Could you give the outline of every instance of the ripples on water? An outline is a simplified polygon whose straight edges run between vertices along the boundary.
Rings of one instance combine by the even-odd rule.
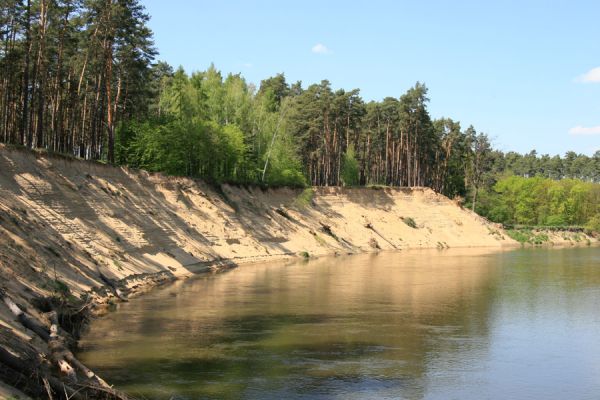
[[[600,399],[600,248],[575,249],[530,249],[491,253],[479,250],[413,251],[321,259],[290,264],[247,265],[218,276],[203,277],[176,283],[119,306],[119,310],[95,322],[82,342],[81,358],[110,382],[133,395],[146,398],[351,399],[383,398],[435,399]]]

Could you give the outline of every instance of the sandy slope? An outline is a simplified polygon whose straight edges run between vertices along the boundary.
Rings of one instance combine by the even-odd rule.
[[[65,283],[76,296],[101,285],[100,272],[115,280],[138,274],[165,272],[175,277],[189,275],[221,261],[246,262],[276,257],[296,256],[304,252],[315,255],[363,252],[381,249],[500,246],[515,244],[499,228],[428,189],[368,189],[316,188],[310,201],[301,202],[301,190],[285,189],[266,190],[225,186],[218,191],[199,181],[164,176],[7,148],[0,144],[0,289],[5,289],[13,299],[43,322],[44,318],[30,303],[31,298],[53,294],[55,278]],[[4,304],[0,303],[0,345],[10,336],[33,342],[42,352],[46,344],[15,321]],[[414,229],[402,220],[411,217],[418,225]]]
[[[77,289],[86,290],[98,283],[95,271],[97,266],[119,278],[134,273],[153,272],[169,268],[176,276],[196,269],[199,263],[223,259],[252,260],[275,255],[294,255],[305,251],[312,255],[373,250],[375,245],[383,249],[399,249],[425,247],[499,246],[510,241],[494,234],[499,229],[428,189],[361,189],[317,188],[311,202],[301,205],[297,200],[301,191],[289,189],[264,190],[223,186],[221,194],[201,182],[183,178],[175,178],[55,157],[46,157],[0,147],[0,227],[2,231],[1,260],[13,265],[25,264],[42,272],[52,265],[63,280]],[[412,217],[417,225],[416,230],[403,222],[401,217]],[[333,236],[324,231],[323,225],[330,226]]]

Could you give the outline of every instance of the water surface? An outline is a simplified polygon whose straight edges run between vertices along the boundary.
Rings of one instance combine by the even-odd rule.
[[[176,399],[292,399],[297,398],[334,399],[600,399],[600,248],[572,249],[525,249],[506,252],[486,252],[479,250],[415,251],[331,258],[287,264],[246,265],[224,274],[179,282],[119,306],[119,310],[93,323],[82,344],[81,359],[117,387],[139,398]]]

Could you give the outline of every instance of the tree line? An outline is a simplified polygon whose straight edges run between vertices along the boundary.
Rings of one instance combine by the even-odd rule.
[[[0,10],[0,137],[4,142],[68,153],[87,159],[104,159],[114,163],[114,137],[116,128],[119,124],[145,112],[153,88],[147,84],[152,73],[151,64],[156,54],[151,32],[147,25],[149,17],[137,0],[3,0]]]
[[[147,25],[149,17],[138,0],[4,0],[0,10],[0,140],[13,144],[71,154],[82,158],[200,178],[215,182],[303,186],[358,185],[426,186],[451,197],[462,196],[473,209],[478,209],[479,194],[490,192],[498,180],[509,174],[525,177],[541,176],[553,179],[575,178],[591,182],[600,182],[600,151],[591,157],[570,152],[564,156],[506,153],[493,149],[488,136],[449,118],[432,119],[427,108],[429,100],[426,84],[418,82],[401,96],[366,102],[358,90],[334,89],[327,79],[304,87],[301,82],[288,83],[283,73],[266,79],[256,87],[239,74],[224,75],[213,66],[190,74],[155,60],[156,53],[151,32]]]
[[[334,90],[327,80],[303,88],[300,82],[288,84],[283,73],[264,80],[257,89],[239,74],[222,75],[214,66],[188,75],[181,67],[175,71],[166,63],[158,63],[152,68],[156,95],[146,116],[121,123],[117,132],[117,162],[150,170],[199,177],[212,181],[304,186],[308,184],[318,186],[359,185],[428,186],[451,196],[465,194],[469,188],[481,184],[485,165],[491,146],[487,136],[470,127],[463,131],[459,123],[448,118],[432,120],[427,109],[427,87],[418,82],[399,98],[389,97],[380,102],[364,102],[358,90]]]
[[[600,184],[567,178],[560,180],[545,178],[539,175],[532,178],[527,178],[515,175],[510,175],[499,179],[493,186],[482,191],[477,211],[494,221],[512,225],[545,226],[585,226],[594,231],[600,231]]]

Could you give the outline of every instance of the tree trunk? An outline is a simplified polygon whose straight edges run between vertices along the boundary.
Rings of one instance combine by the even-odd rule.
[[[20,130],[20,144],[26,145],[26,132],[28,128],[28,119],[29,91],[29,80],[30,58],[30,54],[32,45],[31,36],[31,0],[27,0],[26,11],[26,36],[25,47],[26,49],[22,93],[22,116]]]

